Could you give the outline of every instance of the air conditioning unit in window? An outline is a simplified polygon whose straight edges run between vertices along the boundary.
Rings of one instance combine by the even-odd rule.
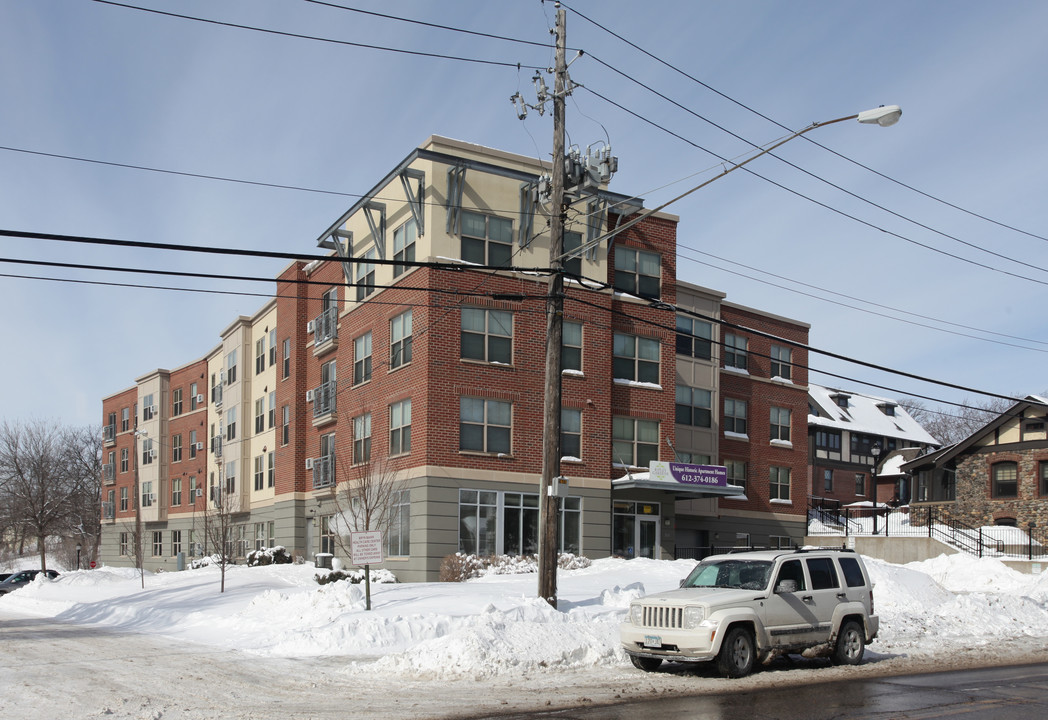
[[[205,445],[201,442],[197,442],[195,445],[195,449],[198,451],[202,451]]]
[[[156,449],[152,449],[148,452],[150,453],[149,455],[151,459],[155,459],[157,456],[157,451]]]
[[[313,333],[315,330],[315,321],[309,320],[311,321],[307,321],[306,332],[309,333]]]
[[[306,402],[312,402],[314,399],[314,390],[311,389],[306,391]]]
[[[196,397],[196,401],[199,405],[199,403],[203,403],[205,397],[201,394],[197,394]]]
[[[314,466],[314,458],[306,458],[305,463],[305,468],[308,470],[312,470]]]
[[[156,405],[154,405],[150,407],[150,414],[154,416],[157,415],[158,409]]]
[[[148,497],[150,504],[155,504],[156,502],[156,494],[154,493],[155,494],[150,494]]]

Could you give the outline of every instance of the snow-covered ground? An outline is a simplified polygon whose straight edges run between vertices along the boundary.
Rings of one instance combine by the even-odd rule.
[[[311,565],[234,566],[227,569],[225,594],[219,592],[219,569],[210,567],[176,573],[146,574],[144,590],[136,570],[112,568],[67,572],[54,581],[43,579],[0,599],[0,619],[7,613],[54,619],[73,624],[117,629],[226,649],[234,647],[251,657],[335,660],[343,677],[397,679],[434,688],[461,678],[504,683],[527,676],[540,686],[562,684],[564,679],[610,672],[623,687],[643,683],[644,673],[634,670],[618,645],[617,628],[632,598],[676,587],[695,562],[603,559],[584,569],[558,573],[559,609],[536,598],[536,575],[491,575],[458,584],[372,584],[372,611],[366,611],[364,587],[343,582],[318,585]],[[901,566],[867,558],[881,624],[881,636],[868,648],[866,669],[902,658],[942,662],[962,656],[991,663],[1025,658],[1048,647],[1048,573],[1026,576],[995,560],[953,555]]]

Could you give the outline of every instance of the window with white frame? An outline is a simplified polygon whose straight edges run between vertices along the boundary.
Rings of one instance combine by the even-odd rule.
[[[409,453],[411,449],[411,398],[398,401],[390,405],[390,442],[389,455],[395,455]]]
[[[141,483],[141,496],[140,501],[142,507],[151,507],[154,503],[155,500],[152,489],[153,485],[152,481],[146,481]]]
[[[254,458],[254,472],[253,476],[254,482],[254,490],[259,491],[263,490],[265,486],[265,476],[264,455],[259,455]]]
[[[370,331],[354,339],[354,369],[353,384],[357,385],[371,380],[372,374],[372,334]]]
[[[393,492],[391,496],[390,521],[386,536],[386,555],[392,557],[410,557],[410,517],[411,513],[410,500],[410,490],[405,489]]]
[[[614,288],[619,291],[643,297],[656,298],[660,296],[660,285],[661,271],[660,256],[655,253],[619,246],[614,249],[615,257]]]
[[[171,503],[172,507],[180,506],[182,503],[182,480],[179,476],[171,479],[171,489],[172,493],[171,498]]]
[[[823,474],[823,492],[833,492],[833,473],[832,469],[824,469]]]
[[[772,378],[776,377],[788,380],[792,378],[792,350],[788,347],[781,346],[772,344],[770,347],[770,373]]]
[[[561,360],[561,370],[582,371],[583,324],[579,322],[564,321],[563,326]]]
[[[255,433],[259,434],[265,431],[265,398],[258,398],[255,402]]]
[[[711,410],[712,394],[710,390],[676,385],[676,412],[675,416],[677,424],[708,428],[712,426],[712,414]]]
[[[613,463],[633,467],[647,467],[651,461],[658,460],[659,440],[659,421],[617,416],[613,420]]]
[[[290,377],[291,347],[291,342],[290,338],[286,338],[283,342],[282,373],[283,378],[286,379]]]
[[[708,360],[712,358],[712,325],[708,322],[685,316],[677,315],[676,320],[676,350],[677,354]]]
[[[129,556],[129,532],[124,531],[119,533],[119,556]]]
[[[461,255],[463,260],[481,265],[508,266],[512,257],[512,220],[466,211],[460,213],[461,223]]]
[[[269,334],[269,366],[272,366],[276,364],[277,356],[277,331],[275,327]]]
[[[561,458],[581,459],[581,439],[582,435],[581,422],[582,409],[561,407]]]
[[[498,517],[498,494],[494,491],[483,491],[467,489],[459,489],[459,552],[481,556],[491,556],[496,554]]]
[[[120,487],[120,511],[125,513],[128,509],[129,503],[129,493],[127,487]]]
[[[121,409],[121,432],[128,432],[130,425],[129,408],[126,407]]]
[[[378,256],[375,248],[371,247],[362,255],[363,262],[358,262],[355,267],[356,300],[361,301],[375,292],[375,264],[368,260],[373,260]]]
[[[472,397],[461,397],[460,402],[460,450],[467,451],[493,453],[510,453],[511,441],[512,403],[491,399]]]
[[[791,440],[790,426],[791,422],[791,410],[772,406],[770,409],[770,439],[786,442]]]
[[[264,335],[256,341],[255,350],[255,356],[256,362],[255,369],[256,375],[262,373],[266,367],[266,339]]]
[[[233,348],[226,356],[225,362],[226,380],[226,384],[230,385],[237,381],[237,350]]]
[[[413,262],[415,258],[415,246],[417,235],[417,224],[413,218],[394,231],[393,240],[393,261],[398,262]],[[393,265],[393,277],[397,277],[407,271],[409,267],[402,265]]]
[[[153,401],[154,397],[153,394],[148,394],[143,397],[143,408],[142,417],[143,421],[150,421],[154,416]]]
[[[176,417],[182,414],[183,410],[183,388],[177,388],[172,393],[172,416]]]
[[[268,401],[268,429],[274,429],[276,422],[276,391],[269,392]]]
[[[197,409],[198,405],[197,394],[198,396],[198,383],[195,382],[190,384],[190,395],[189,400],[190,410],[192,411]]]
[[[791,471],[789,467],[771,466],[769,469],[769,496],[771,500],[790,501],[790,489]]]
[[[336,550],[336,535],[334,519],[333,515],[321,516],[320,531],[320,553],[334,554]]]
[[[1018,463],[1011,461],[1003,461],[993,464],[992,469],[992,492],[991,496],[994,498],[1014,498],[1018,496]]]
[[[725,333],[723,343],[724,365],[727,368],[731,368],[745,370],[748,368],[748,339],[743,336],[732,333]]]
[[[354,432],[353,439],[353,460],[354,464],[359,464],[369,462],[371,458],[371,424],[372,416],[370,412],[365,414],[355,417],[353,421]]]
[[[282,408],[281,444],[283,446],[287,446],[289,442],[291,415],[290,410],[290,405],[285,404]]]
[[[225,468],[225,493],[232,494],[236,492],[236,486],[237,464],[235,460],[231,460],[226,463]]]
[[[142,443],[143,452],[142,457],[142,464],[147,465],[152,463],[154,458],[153,440],[150,438],[145,438]]]
[[[162,531],[153,531],[152,536],[152,557],[161,557],[163,554]]]
[[[128,472],[129,466],[129,452],[128,448],[121,448],[120,472],[124,473]]]
[[[227,413],[226,434],[226,441],[233,441],[236,437],[237,407],[234,405],[228,409]]]
[[[723,427],[724,431],[741,435],[748,435],[748,423],[747,419],[748,411],[748,401],[726,397],[724,400],[724,418]]]
[[[390,368],[395,369],[411,362],[412,356],[412,309],[393,317],[390,323]]]
[[[742,460],[732,460],[731,459],[723,461],[727,471],[727,480],[728,484],[742,487],[744,493],[746,491],[747,483],[747,463]]]
[[[855,473],[855,492],[856,496],[865,496],[865,473]]]
[[[615,332],[613,339],[613,377],[617,379],[658,384],[660,380],[659,370],[660,346],[659,340]]]
[[[493,310],[478,308],[463,308],[461,312],[461,358],[491,363],[512,364],[513,313],[508,311]]]
[[[267,455],[267,488],[275,488],[275,451],[269,451]]]
[[[562,239],[562,250],[565,255],[580,248],[582,244],[582,233],[570,231],[564,231]],[[582,275],[582,259],[581,254],[570,257],[565,257],[562,262],[562,266],[565,273],[578,277]]]

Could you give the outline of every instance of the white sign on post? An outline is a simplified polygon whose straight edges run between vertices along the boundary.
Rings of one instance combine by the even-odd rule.
[[[382,532],[378,531],[368,531],[364,532],[351,532],[351,561],[354,565],[361,566],[373,564],[379,564],[383,562]]]

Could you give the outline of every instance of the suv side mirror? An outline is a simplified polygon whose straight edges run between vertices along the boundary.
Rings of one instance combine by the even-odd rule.
[[[798,588],[798,584],[796,580],[792,579],[784,579],[779,582],[775,589],[775,594],[797,592]]]

